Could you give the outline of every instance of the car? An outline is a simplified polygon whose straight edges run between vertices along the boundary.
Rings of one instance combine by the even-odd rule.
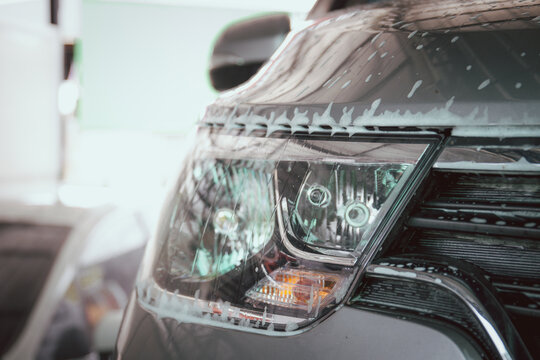
[[[235,24],[221,35],[214,49],[210,73],[214,86],[224,91],[199,120],[197,136],[163,210],[159,226],[149,244],[120,329],[115,355],[118,359],[358,359],[540,359],[540,13],[539,1],[404,1],[359,1],[317,0],[306,20],[290,25],[280,14]]]
[[[48,202],[35,197],[36,201],[3,199],[0,204],[0,273],[3,284],[0,299],[0,356],[4,359],[43,359],[106,358],[112,354],[123,311],[129,297],[148,236],[147,225],[139,212],[112,204],[90,207],[83,207],[75,203],[70,205],[58,201]]]

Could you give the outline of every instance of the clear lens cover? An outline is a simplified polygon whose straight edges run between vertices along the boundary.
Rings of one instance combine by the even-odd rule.
[[[301,170],[304,177],[298,187],[294,186],[284,190],[283,196],[287,198],[286,218],[289,222],[289,227],[295,237],[310,245],[334,249],[351,251],[365,246],[379,217],[383,215],[387,201],[402,178],[407,177],[413,166],[412,164],[391,164],[377,163],[353,165],[330,163],[306,163]]]
[[[339,273],[303,269],[289,266],[285,266],[274,271],[260,281],[246,293],[247,298],[247,302],[259,307],[267,307],[268,305],[279,306],[286,308],[305,310],[307,315],[317,316],[322,306],[324,308],[332,299],[332,295],[335,295],[337,289],[341,289],[347,277]]]
[[[200,143],[186,162],[176,189],[163,215],[159,231],[142,270],[142,279],[137,286],[140,305],[163,317],[171,317],[183,322],[195,322],[279,335],[303,329],[335,308],[343,299],[355,274],[354,264],[358,255],[370,240],[375,229],[391,207],[427,146],[427,143],[404,143],[374,139],[366,141],[340,141],[262,138],[213,134],[210,130],[203,130],[199,135]]]
[[[166,252],[163,253],[164,267],[159,269],[166,272],[172,281],[188,279],[201,281],[225,274],[256,254],[267,244],[274,231],[274,219],[273,196],[271,185],[272,167],[270,163],[238,160],[203,160],[195,162],[186,185],[190,187],[189,192],[180,194],[177,199],[177,206],[171,218],[173,222],[168,237]]]

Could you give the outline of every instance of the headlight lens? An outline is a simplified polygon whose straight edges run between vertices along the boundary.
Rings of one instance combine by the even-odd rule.
[[[270,186],[272,171],[271,164],[262,161],[252,162],[241,160],[224,160],[208,159],[195,162],[186,184],[190,190],[178,194],[177,206],[171,219],[173,223],[170,230],[166,250],[160,259],[162,265],[158,272],[159,276],[167,276],[172,281],[181,281],[186,279],[201,281],[212,279],[227,273],[260,251],[267,244],[274,230],[273,197]]]
[[[304,179],[295,193],[285,192],[288,196],[287,207],[291,229],[298,238],[307,243],[315,246],[352,251],[359,246],[363,246],[369,239],[370,231],[386,201],[404,174],[408,174],[407,170],[413,169],[411,164],[370,164],[348,165],[332,163],[306,163],[303,168],[304,174]]]
[[[427,142],[418,141],[407,143],[376,139],[341,141],[263,138],[214,134],[211,130],[200,130],[200,142],[186,163],[176,190],[164,215],[154,246],[150,248],[137,289],[140,305],[164,317],[171,317],[181,321],[204,323],[270,334],[281,334],[305,327],[332,310],[344,297],[355,274],[355,260],[370,241],[377,226],[386,215],[427,147]]]

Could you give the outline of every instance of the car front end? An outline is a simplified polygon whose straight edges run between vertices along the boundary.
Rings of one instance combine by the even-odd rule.
[[[540,356],[540,309],[540,41],[540,4],[536,2],[417,2],[395,1],[349,6],[340,2],[318,1],[304,25],[290,32],[274,54],[249,81],[223,94],[208,108],[198,125],[197,138],[165,206],[154,238],[149,245],[116,342],[118,358],[315,358],[418,359],[526,359]]]

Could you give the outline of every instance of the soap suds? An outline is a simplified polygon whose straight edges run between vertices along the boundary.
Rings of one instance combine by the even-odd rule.
[[[407,98],[411,98],[419,87],[421,86],[422,82],[422,80],[419,80],[415,82],[412,88],[407,96]]]
[[[490,80],[488,79],[487,79],[481,83],[478,87],[478,90],[481,90],[488,86],[490,84]]]

